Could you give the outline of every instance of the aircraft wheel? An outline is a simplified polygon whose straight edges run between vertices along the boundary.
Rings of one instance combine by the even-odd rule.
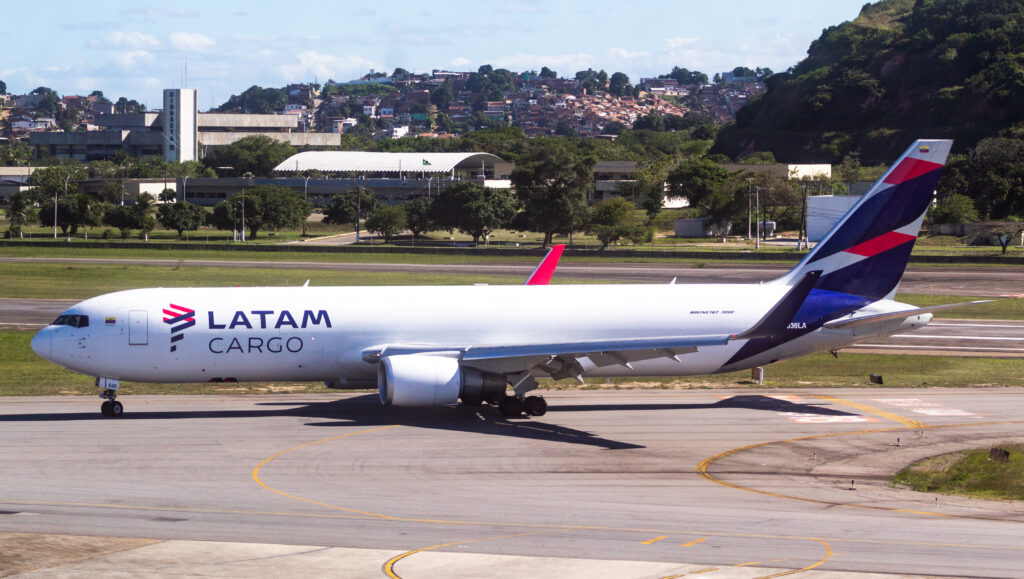
[[[543,416],[547,411],[548,405],[545,399],[539,396],[530,396],[525,399],[525,409],[527,414],[531,416]]]
[[[106,417],[112,416],[111,403],[110,401],[104,401],[101,405],[101,414]]]
[[[110,402],[110,412],[109,416],[114,417],[121,417],[123,414],[123,406],[121,402],[117,401]]]
[[[523,403],[517,398],[513,396],[504,396],[499,403],[499,409],[502,415],[507,418],[518,417],[522,415],[523,411]]]

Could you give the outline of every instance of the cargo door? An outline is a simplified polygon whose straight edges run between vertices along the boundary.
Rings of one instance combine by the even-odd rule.
[[[129,311],[129,345],[148,345],[148,319],[147,310],[139,309],[134,309]]]

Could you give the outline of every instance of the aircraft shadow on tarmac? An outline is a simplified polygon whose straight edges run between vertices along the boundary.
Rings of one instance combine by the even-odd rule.
[[[505,419],[494,406],[471,407],[465,406],[417,408],[382,407],[375,393],[324,402],[257,402],[253,408],[234,410],[128,411],[119,420],[132,420],[231,419],[270,416],[291,416],[312,419],[307,425],[322,427],[354,427],[398,425],[489,435],[493,435],[589,446],[612,450],[645,448],[641,445],[599,437],[588,432],[548,423],[541,418]],[[549,407],[554,413],[620,410],[645,411],[670,410],[710,410],[727,408],[837,416],[851,416],[855,414],[811,404],[803,404],[761,395],[739,395],[707,404],[554,404]],[[91,412],[0,415],[0,422],[27,422],[105,420],[98,412]]]

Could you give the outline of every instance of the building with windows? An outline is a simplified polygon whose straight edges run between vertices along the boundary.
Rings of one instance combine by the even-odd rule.
[[[156,112],[96,115],[95,120],[98,130],[67,132],[34,132],[29,135],[29,144],[35,149],[37,157],[47,155],[58,158],[75,158],[86,161],[109,158],[121,152],[136,157],[159,156],[168,161],[180,162],[200,159],[208,148],[229,145],[243,138],[255,135],[262,135],[300,147],[309,146],[339,146],[341,134],[337,133],[311,133],[301,131],[299,115],[289,114],[241,114],[199,113],[197,107],[197,91],[193,89],[166,89],[164,93],[163,110]]]

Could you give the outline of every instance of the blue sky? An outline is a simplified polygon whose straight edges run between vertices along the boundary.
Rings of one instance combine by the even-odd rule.
[[[741,66],[765,66],[779,72],[797,63],[824,28],[855,18],[865,0],[800,1],[796,0],[679,1],[634,0],[570,2],[519,0],[350,2],[293,0],[287,2],[184,0],[157,4],[140,0],[19,2],[4,0],[3,46],[0,50],[0,76],[12,94],[22,94],[42,85],[65,95],[102,90],[108,98],[128,97],[159,108],[162,88],[180,88],[186,62],[189,88],[198,88],[201,110],[217,105],[252,85],[279,87],[292,82],[350,80],[374,69],[388,73],[399,66],[418,73],[434,69],[475,70],[484,63],[518,72],[547,66],[565,77],[587,68],[626,72],[632,81],[669,72],[674,65],[713,74]]]

